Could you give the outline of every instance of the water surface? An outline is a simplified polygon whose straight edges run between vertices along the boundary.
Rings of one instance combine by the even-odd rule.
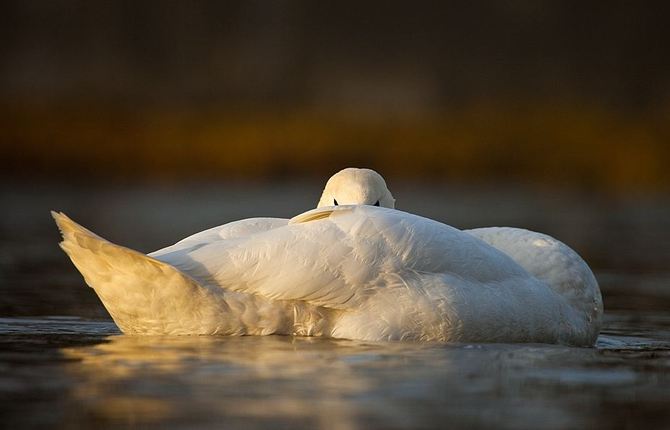
[[[479,428],[633,428],[643,422],[656,428],[667,425],[670,381],[670,317],[655,314],[633,317],[628,314],[610,315],[596,348],[573,348],[549,345],[376,343],[281,336],[257,337],[137,337],[120,335],[113,323],[65,318],[5,318],[0,320],[0,356],[3,423],[9,428],[41,426],[68,428],[133,425],[160,428],[263,428],[326,428],[330,429],[474,427]]]

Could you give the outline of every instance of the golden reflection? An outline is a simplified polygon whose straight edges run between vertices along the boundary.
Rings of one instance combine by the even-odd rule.
[[[418,354],[431,347],[413,344],[381,345],[350,341],[275,336],[263,337],[137,337],[120,335],[109,337],[108,342],[86,347],[65,348],[61,351],[72,361],[68,370],[82,382],[76,385],[75,397],[97,417],[105,421],[143,423],[155,423],[202,415],[204,421],[254,418],[256,422],[271,420],[294,421],[310,427],[342,429],[356,429],[365,410],[358,398],[374,388],[374,370],[403,365],[408,354]]]

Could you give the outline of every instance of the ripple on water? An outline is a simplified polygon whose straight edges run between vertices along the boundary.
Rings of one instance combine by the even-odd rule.
[[[203,427],[258,428],[269,425],[296,428],[430,428],[448,421],[452,427],[509,428],[520,427],[544,429],[572,427],[605,427],[635,422],[660,423],[670,417],[665,405],[670,399],[670,347],[666,317],[609,314],[596,348],[573,348],[553,345],[485,344],[448,345],[407,343],[378,343],[280,336],[231,338],[221,337],[137,337],[120,335],[112,321],[91,321],[67,317],[29,318],[0,318],[0,370],[0,394],[6,400],[0,407],[7,425],[23,426],[46,425],[82,426],[135,424],[165,428]]]

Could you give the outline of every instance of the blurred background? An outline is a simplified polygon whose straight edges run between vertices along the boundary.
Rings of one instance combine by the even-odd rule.
[[[401,208],[463,228],[501,224],[536,229],[556,236],[579,251],[595,269],[609,308],[666,308],[670,302],[670,205],[667,197],[670,190],[670,27],[667,23],[670,7],[664,2],[511,1],[507,2],[271,1],[162,1],[4,0],[0,6],[0,200],[4,215],[0,224],[1,314],[18,315],[50,313],[105,317],[104,311],[56,246],[58,237],[47,210],[60,209],[109,239],[148,252],[193,232],[236,219],[254,216],[292,216],[315,205],[326,178],[347,166],[374,168],[385,176]]]
[[[442,179],[471,183],[507,180],[612,190],[668,189],[670,174],[665,165],[670,158],[670,28],[667,24],[670,8],[663,2],[510,1],[493,4],[489,2],[225,1],[94,1],[72,0],[35,1],[7,0],[1,4],[0,80],[3,173],[9,175],[108,180],[112,179],[257,178],[269,179],[313,175],[320,179],[345,165],[365,165],[383,171],[387,176]]]

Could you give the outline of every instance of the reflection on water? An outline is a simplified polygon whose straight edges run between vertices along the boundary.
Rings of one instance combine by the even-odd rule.
[[[143,420],[156,421],[180,419],[204,419],[210,423],[213,418],[254,419],[253,422],[275,420],[280,423],[299,423],[327,428],[355,428],[355,419],[358,414],[355,398],[373,390],[375,372],[397,366],[401,356],[396,348],[385,350],[360,344],[314,339],[281,337],[243,338],[156,338],[148,340],[140,337],[116,336],[107,343],[88,348],[70,348],[63,351],[66,357],[81,360],[73,370],[86,375],[88,383],[79,387],[76,394],[101,416],[112,419],[130,412],[141,415]],[[146,396],[148,390],[161,393],[159,402]],[[120,392],[109,393],[109,386],[124,387]],[[367,373],[358,372],[355,368],[365,365]],[[87,399],[103,399],[91,402]],[[178,386],[184,389],[169,389]]]
[[[64,427],[117,426],[133,425],[155,428],[262,428],[318,428],[329,429],[470,427],[481,428],[606,428],[643,423],[659,425],[670,417],[666,407],[670,392],[670,318],[661,314],[649,314],[644,317],[619,314],[609,316],[596,348],[571,348],[563,346],[491,344],[453,345],[406,343],[377,343],[278,336],[260,337],[137,337],[120,335],[112,323],[50,318],[34,319],[0,319],[0,364],[5,371],[0,379],[5,424],[11,427],[58,424]]]

